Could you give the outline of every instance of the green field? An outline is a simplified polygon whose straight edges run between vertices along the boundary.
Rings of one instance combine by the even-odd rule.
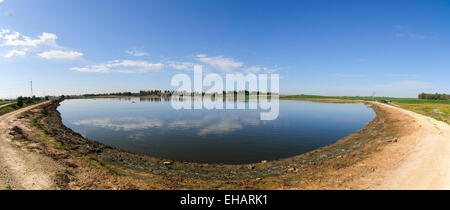
[[[400,107],[414,111],[434,118],[438,120],[450,123],[450,100],[434,100],[411,98],[403,98],[381,97],[357,96],[328,96],[306,95],[286,95],[279,98],[292,99],[333,99],[356,100],[366,100],[373,101],[371,100],[379,101],[388,100],[395,104],[400,106]]]
[[[424,99],[408,98],[404,98],[382,97],[360,96],[328,96],[308,95],[285,95],[287,96],[282,96],[279,98],[289,98],[310,99],[334,99],[355,100],[368,100],[372,101],[373,100],[378,101],[385,100],[389,100],[393,102],[399,103],[418,104],[432,103],[435,104],[450,104],[450,100],[428,100]]]
[[[426,115],[434,118],[438,120],[450,123],[450,104],[436,103],[424,103],[420,104],[408,103],[396,103],[403,108],[407,109]]]
[[[12,104],[14,105],[9,105],[5,107],[1,108],[0,109],[0,116],[6,113],[19,109],[20,107],[17,106],[17,104]]]
[[[10,103],[14,101],[1,101],[0,99],[0,105]]]
[[[3,105],[8,103],[12,103],[14,104],[7,105],[1,108],[0,109],[0,116],[9,112],[17,110],[23,107],[37,103],[43,101],[41,100],[35,100],[37,101],[24,102],[22,107],[19,106],[16,102],[17,101],[0,101],[0,105]]]

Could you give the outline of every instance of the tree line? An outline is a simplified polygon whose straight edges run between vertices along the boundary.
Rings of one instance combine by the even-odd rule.
[[[219,95],[221,94],[225,96],[226,95],[236,95],[240,94],[247,95],[271,95],[273,94],[269,92],[265,93],[262,93],[258,91],[252,92],[246,91],[248,90],[234,91],[227,91],[229,92],[224,91],[221,93],[212,93],[208,94],[204,92],[200,93],[201,92],[179,92],[171,90],[142,90],[138,92],[119,92],[113,93],[91,94],[84,94],[81,96],[88,97],[109,96],[157,96],[166,97],[174,95],[187,96],[196,96],[203,95],[201,96],[210,95]]]
[[[46,100],[48,100],[52,97],[48,96],[42,97],[31,96],[33,97],[25,97],[19,96],[21,97],[18,97],[16,101],[17,101],[17,106],[20,107],[21,107],[32,104]]]
[[[142,90],[138,92],[121,92],[109,93],[91,94],[84,94],[81,96],[87,97],[106,96],[171,96],[174,92],[175,91],[165,90],[151,90],[145,91],[147,90]]]
[[[450,95],[446,94],[442,94],[436,93],[432,94],[426,93],[422,93],[420,94],[419,94],[418,98],[420,99],[437,100],[448,100],[450,99]]]
[[[189,92],[179,92],[171,90],[142,90],[138,92],[124,92],[108,93],[94,94],[72,95],[73,96],[66,95],[62,95],[58,97],[64,99],[83,97],[88,97],[111,96],[126,96],[133,97],[146,96],[150,96],[169,97],[173,95],[184,96],[204,96],[206,95],[215,97],[219,95],[226,97],[229,95],[236,97],[241,94],[246,96],[255,95],[257,96],[262,95],[268,95],[266,96],[277,95],[269,92],[264,93],[257,91],[253,91],[251,92],[247,90],[235,91],[224,91],[221,93]],[[56,96],[35,97],[37,96],[27,97],[20,96],[16,100],[17,106],[21,107],[39,102],[50,99]]]

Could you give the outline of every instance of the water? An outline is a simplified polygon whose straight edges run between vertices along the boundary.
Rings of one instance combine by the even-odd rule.
[[[374,111],[363,104],[343,104],[280,100],[280,106],[279,117],[272,121],[260,121],[260,110],[174,110],[169,101],[155,99],[123,98],[121,99],[76,99],[63,101],[58,109],[62,116],[63,123],[68,127],[88,138],[127,151],[167,159],[189,162],[237,164],[259,162],[263,160],[274,160],[302,154],[324,146],[332,144],[338,140],[362,128],[375,117]],[[237,103],[246,103],[239,100]]]

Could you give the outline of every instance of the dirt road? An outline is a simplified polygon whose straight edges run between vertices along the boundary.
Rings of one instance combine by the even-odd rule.
[[[418,125],[417,129],[411,130],[409,135],[405,137],[391,147],[387,149],[393,157],[397,153],[405,154],[401,161],[390,170],[385,172],[381,182],[375,189],[415,189],[419,190],[442,189],[450,190],[450,125],[445,123],[417,113],[388,105],[377,103],[387,109],[393,109],[407,115],[411,116]]]
[[[13,103],[6,103],[8,104],[4,104],[0,105],[0,109],[1,109],[12,104],[15,104]]]
[[[54,182],[54,176],[59,167],[52,159],[38,153],[28,151],[20,147],[12,140],[12,136],[8,134],[15,125],[24,129],[28,129],[23,127],[18,119],[17,119],[19,115],[40,105],[39,103],[16,111],[5,114],[0,117],[0,189],[26,189],[30,190],[49,189],[56,189]]]

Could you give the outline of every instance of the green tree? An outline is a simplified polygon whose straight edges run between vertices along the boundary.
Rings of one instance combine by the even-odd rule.
[[[22,96],[21,96],[20,97],[19,96],[17,100],[17,104],[19,107],[23,107],[24,103],[24,100]]]

